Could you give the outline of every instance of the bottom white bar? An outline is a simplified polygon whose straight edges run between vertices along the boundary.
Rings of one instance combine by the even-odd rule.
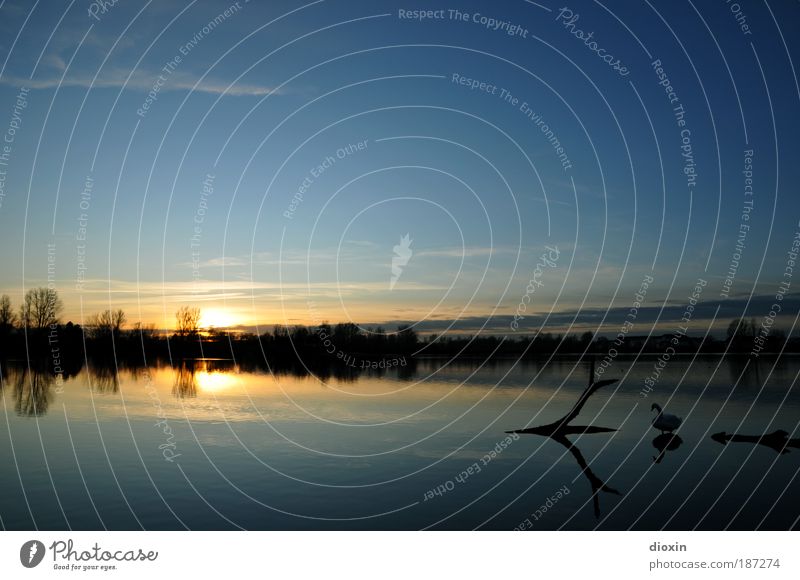
[[[202,572],[204,579],[220,575],[261,573],[266,578],[385,579],[458,578],[576,577],[580,574],[591,574],[593,578],[800,578],[797,562],[797,535],[783,532],[364,532],[1,532],[0,537],[0,570],[4,578],[72,577],[137,578]]]

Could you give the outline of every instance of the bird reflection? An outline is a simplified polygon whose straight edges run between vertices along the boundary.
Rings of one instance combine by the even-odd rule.
[[[572,408],[564,417],[552,423],[546,425],[509,431],[506,433],[530,434],[548,437],[566,447],[575,459],[583,474],[589,480],[592,490],[592,497],[595,517],[600,518],[599,491],[620,495],[619,491],[610,487],[592,471],[578,447],[566,437],[575,434],[580,435],[615,432],[617,429],[594,426],[573,426],[569,425],[578,415],[588,399],[602,387],[617,382],[617,379],[612,379],[596,381],[594,361],[592,358],[590,365],[589,383]]]
[[[657,456],[653,458],[654,463],[659,464],[666,454],[667,451],[673,451],[679,448],[683,441],[678,434],[665,433],[657,436],[653,439],[652,444],[659,452]]]
[[[789,438],[789,432],[782,430],[777,430],[771,433],[760,435],[750,435],[728,434],[724,431],[719,433],[713,434],[711,438],[719,443],[726,445],[730,442],[742,442],[763,445],[782,455],[790,452],[789,448],[800,448],[800,438]]]

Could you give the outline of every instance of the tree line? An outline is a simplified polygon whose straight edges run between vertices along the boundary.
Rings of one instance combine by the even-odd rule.
[[[0,296],[0,358],[25,358],[47,354],[64,358],[121,359],[140,364],[147,358],[176,359],[217,357],[250,360],[265,358],[329,360],[370,364],[380,359],[399,356],[528,357],[558,353],[606,353],[612,348],[621,353],[660,352],[672,343],[673,335],[628,336],[621,345],[589,332],[565,335],[548,333],[513,338],[489,335],[461,336],[431,334],[421,337],[411,326],[401,325],[390,331],[380,326],[364,328],[352,323],[284,326],[278,325],[268,331],[258,334],[200,327],[201,309],[184,305],[175,312],[175,328],[169,333],[159,330],[152,324],[128,323],[128,317],[122,309],[108,309],[88,316],[84,325],[61,322],[63,304],[55,289],[43,287],[28,290],[16,311],[7,295]],[[675,348],[676,352],[697,353],[748,352],[758,331],[754,320],[735,319],[728,326],[726,338],[682,336]],[[767,352],[800,352],[800,342],[795,337],[789,340],[776,328],[767,339]]]

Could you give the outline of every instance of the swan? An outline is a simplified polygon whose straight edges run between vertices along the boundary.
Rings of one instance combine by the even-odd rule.
[[[652,422],[653,427],[659,430],[663,433],[667,432],[671,433],[681,425],[682,421],[679,417],[671,414],[665,414],[662,409],[658,404],[654,403],[651,407],[651,411],[656,410],[658,413]]]

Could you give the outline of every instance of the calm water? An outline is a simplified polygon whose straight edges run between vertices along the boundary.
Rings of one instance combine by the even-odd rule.
[[[160,368],[98,372],[85,369],[59,386],[52,378],[10,365],[3,365],[0,420],[0,522],[5,529],[367,529],[512,529],[519,526],[534,529],[784,529],[797,527],[800,514],[800,448],[781,454],[765,445],[744,441],[721,444],[710,437],[718,432],[758,435],[781,429],[799,438],[800,401],[794,381],[800,370],[798,359],[766,360],[746,368],[741,360],[700,358],[671,361],[647,399],[640,396],[644,380],[653,370],[653,359],[617,360],[607,376],[622,379],[592,396],[574,424],[616,428],[616,432],[570,436],[570,444],[532,434],[510,439],[503,431],[551,422],[565,414],[588,383],[588,366],[573,359],[540,363],[444,364],[438,360],[352,379],[246,372],[227,361],[200,361],[186,369]],[[683,418],[678,440],[660,439],[650,424],[652,402]]]

